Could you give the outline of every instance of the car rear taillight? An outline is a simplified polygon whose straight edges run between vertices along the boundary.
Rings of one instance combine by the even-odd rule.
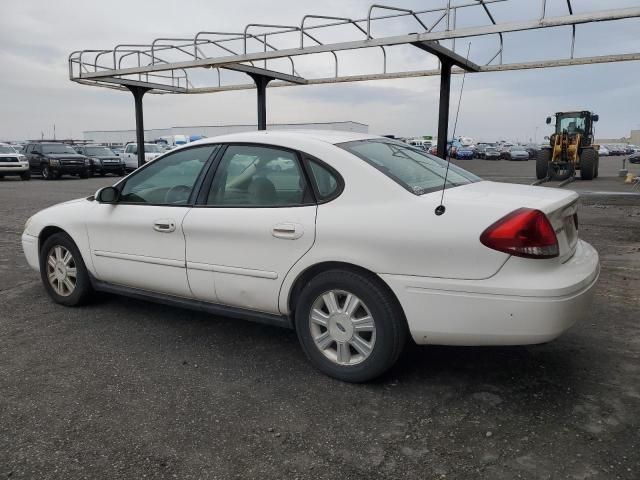
[[[544,213],[538,210],[525,208],[520,208],[500,219],[485,230],[480,237],[481,243],[489,248],[516,256],[528,258],[552,258],[559,256],[559,248],[557,238],[552,226]]]

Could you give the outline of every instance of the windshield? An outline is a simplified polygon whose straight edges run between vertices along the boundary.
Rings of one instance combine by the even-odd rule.
[[[575,114],[567,116],[560,116],[558,117],[560,132],[564,132],[566,130],[569,134],[582,133],[584,134],[586,126],[584,117],[577,116]]]
[[[0,146],[0,154],[13,154],[17,153],[12,147],[8,146]]]
[[[77,154],[69,145],[61,144],[42,144],[42,152],[45,154],[72,154],[76,155]]]
[[[113,152],[109,149],[105,147],[86,147],[85,150],[87,155],[92,156],[114,156]]]
[[[158,145],[154,144],[145,144],[144,147],[146,153],[161,153],[165,151]]]
[[[381,140],[375,139],[342,143],[337,145],[362,159],[373,166],[411,192],[417,195],[421,195],[442,189],[448,162],[402,143],[389,140]],[[447,176],[447,188],[476,182],[482,179],[454,165],[450,164]]]
[[[524,147],[518,146],[516,147],[512,147],[510,151],[515,152],[521,152],[525,150]]]

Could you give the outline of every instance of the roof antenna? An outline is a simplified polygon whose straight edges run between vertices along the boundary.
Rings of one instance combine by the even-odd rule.
[[[443,203],[444,196],[450,163],[450,150],[447,150],[447,165],[444,179],[440,205],[436,206],[435,213],[438,217],[445,213],[446,209]],[[452,137],[452,143],[455,138],[462,97],[465,81],[467,71],[463,70],[463,75],[459,99],[455,120],[453,132]],[[468,61],[469,57],[471,42],[468,44],[468,48],[466,60]]]

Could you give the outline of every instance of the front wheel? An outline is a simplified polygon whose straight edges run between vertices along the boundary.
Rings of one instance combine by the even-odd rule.
[[[403,313],[395,298],[377,279],[358,273],[346,270],[331,270],[320,274],[311,280],[302,291],[295,310],[295,322],[298,337],[303,349],[313,365],[324,373],[339,380],[356,383],[369,381],[381,375],[395,363],[405,344],[407,329]]]
[[[41,173],[42,177],[46,180],[50,180],[54,179],[55,175],[51,170],[48,165],[43,165],[42,168]]]
[[[28,170],[24,172],[20,175],[21,180],[26,181],[27,181],[31,179],[31,172]]]
[[[582,153],[580,160],[580,164],[581,180],[592,180],[596,175],[596,169],[597,155],[594,149],[585,149]]]
[[[56,233],[48,238],[42,246],[40,253],[40,268],[41,278],[45,288],[50,297],[57,303],[68,306],[76,306],[86,302],[93,292],[89,275],[79,251],[72,239],[66,233]]]

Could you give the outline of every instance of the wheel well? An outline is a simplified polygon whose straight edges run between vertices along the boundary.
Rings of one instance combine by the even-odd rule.
[[[53,235],[57,233],[67,233],[63,229],[53,226],[46,226],[40,233],[39,237],[38,252],[40,252],[42,246],[47,239]]]
[[[289,293],[288,306],[292,323],[295,329],[295,306],[300,295],[305,286],[317,275],[326,271],[333,270],[348,270],[368,277],[380,285],[387,291],[402,313],[403,318],[406,324],[406,317],[403,309],[398,299],[392,289],[388,286],[386,282],[373,272],[365,268],[352,264],[344,262],[323,262],[314,265],[303,271],[296,279]]]

